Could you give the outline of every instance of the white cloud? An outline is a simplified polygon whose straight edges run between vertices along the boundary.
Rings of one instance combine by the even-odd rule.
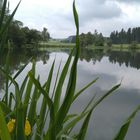
[[[105,35],[109,35],[111,31],[116,30],[121,30],[121,28],[123,28],[127,29],[128,27],[139,26],[140,20],[140,15],[139,17],[140,9],[140,4],[136,3],[137,0],[133,3],[129,0],[125,1],[117,0],[82,0],[84,1],[77,0],[76,3],[79,15],[80,21],[80,26],[81,32],[86,32],[91,31],[92,33],[96,29],[101,32]],[[45,26],[47,27],[52,37],[60,38],[62,37],[66,37],[70,35],[75,34],[75,30],[72,9],[72,4],[73,0],[50,0],[52,1],[44,0],[38,0],[40,1],[34,0],[23,0],[15,16],[15,18],[22,21],[25,25],[30,27],[31,28],[36,28],[40,30]],[[10,0],[10,9],[14,9],[14,8],[18,2],[18,0]]]

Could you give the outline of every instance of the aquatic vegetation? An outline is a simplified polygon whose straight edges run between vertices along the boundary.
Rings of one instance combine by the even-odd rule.
[[[40,76],[36,74],[35,62],[32,59],[32,68],[25,77],[20,86],[15,79],[21,74],[24,69],[28,64],[28,62],[12,77],[9,73],[8,59],[9,59],[7,54],[7,62],[4,68],[0,66],[0,72],[4,74],[6,78],[5,89],[5,94],[0,102],[0,140],[29,140],[33,139],[38,140],[64,140],[69,139],[84,140],[86,137],[86,133],[88,129],[89,120],[93,112],[98,105],[107,97],[120,87],[121,84],[116,85],[110,89],[110,90],[97,100],[93,94],[93,97],[87,104],[81,113],[77,114],[69,114],[69,110],[76,99],[88,88],[98,80],[98,77],[89,83],[87,85],[77,92],[76,93],[77,73],[77,64],[79,57],[80,52],[79,41],[79,23],[78,16],[75,5],[75,0],[73,3],[73,11],[76,28],[76,45],[71,52],[64,66],[60,72],[61,65],[61,61],[60,63],[54,83],[53,88],[53,94],[50,93],[52,86],[52,80],[55,63],[55,59],[49,72],[46,82],[42,85],[40,82]],[[130,124],[135,115],[140,108],[139,106],[129,118],[123,125],[115,139],[116,140],[122,140],[124,139]],[[71,132],[80,121],[82,121],[81,127],[77,133],[73,135]],[[70,71],[67,83],[64,97],[62,100],[62,96],[63,86],[69,71]],[[14,86],[15,89],[12,93],[9,89],[10,85]],[[37,108],[39,101],[41,104],[40,108]],[[3,6],[5,11],[5,0]],[[12,18],[14,14],[12,14],[10,19]],[[10,21],[7,24],[7,27],[10,22]],[[72,58],[74,54],[74,60]],[[42,100],[39,98],[42,97]]]

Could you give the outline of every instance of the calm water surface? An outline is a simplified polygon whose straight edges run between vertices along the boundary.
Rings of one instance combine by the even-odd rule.
[[[100,79],[82,95],[76,101],[71,108],[70,112],[76,113],[82,110],[84,107],[93,96],[95,94],[97,94],[97,98],[101,96],[113,86],[118,83],[122,81],[121,87],[113,94],[104,100],[96,109],[93,113],[92,117],[90,122],[89,129],[86,140],[111,140],[115,136],[119,129],[121,125],[131,113],[140,103],[140,53],[136,52],[122,52],[118,51],[90,50],[86,49],[81,51],[81,55],[78,64],[77,90],[83,87],[83,86],[97,77]],[[31,56],[35,57],[36,63],[36,70],[38,74],[40,74],[42,84],[46,80],[52,63],[56,56],[56,63],[55,70],[57,70],[59,64],[62,58],[62,65],[64,65],[69,54],[69,49],[57,50],[52,51],[51,49],[43,51],[33,52],[29,50],[12,51],[10,55],[10,61],[11,75],[14,75],[19,68],[28,61]],[[127,135],[126,140],[140,140],[140,135],[139,131],[140,129],[140,114],[138,113],[135,118],[131,126]],[[26,74],[31,68],[31,63],[29,63],[27,67],[17,79],[18,83],[24,78]],[[4,67],[6,56],[4,52],[4,56],[0,56],[0,65]],[[3,87],[4,78],[0,73],[0,89],[4,88]],[[54,71],[54,78],[56,75],[56,71]]]

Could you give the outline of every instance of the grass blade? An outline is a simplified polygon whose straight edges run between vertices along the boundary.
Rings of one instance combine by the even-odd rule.
[[[24,112],[24,108],[21,102],[20,103],[17,108],[16,115],[16,140],[20,140],[18,139],[23,140],[25,140],[24,127],[25,127],[24,123],[25,125]]]
[[[57,131],[56,129],[57,134],[61,129],[63,127],[63,123],[66,116],[68,112],[72,102],[74,95],[76,86],[77,70],[77,64],[79,56],[80,51],[79,48],[79,23],[78,16],[75,6],[75,2],[74,0],[73,7],[73,12],[75,20],[75,24],[77,29],[76,40],[76,49],[74,60],[72,65],[69,79],[67,88],[65,98],[60,108],[60,109],[57,114],[56,121]]]
[[[58,84],[56,90],[54,100],[54,109],[56,114],[58,110],[60,105],[60,101],[62,89],[62,85],[63,85],[66,78],[66,77],[68,70],[72,57],[74,50],[75,49],[73,49],[70,55],[69,56],[69,57],[61,73]]]
[[[7,128],[7,126],[4,115],[3,116],[3,112],[0,105],[0,136],[1,140],[11,140],[11,138]]]
[[[23,81],[23,82],[20,89],[20,99],[22,99],[23,94],[28,80],[28,74]]]
[[[16,79],[21,73],[29,63],[30,62],[32,58],[30,58],[27,63],[23,65],[20,69],[20,70],[17,71],[13,78],[14,79]],[[9,87],[11,84],[10,82]]]
[[[54,109],[54,105],[52,101],[44,89],[43,89],[38,80],[36,80],[31,72],[28,73],[30,74],[28,74],[31,79],[40,92],[43,94],[44,98],[46,98],[48,107],[49,107],[50,113],[50,129],[47,131],[50,132],[48,137],[47,133],[45,137],[46,140],[51,139],[55,139],[56,135],[55,133],[55,129],[53,129],[53,126],[55,125],[53,125],[55,121]]]
[[[11,91],[9,101],[9,108],[12,108],[12,98],[15,102],[16,101],[13,93]]]
[[[9,114],[11,111],[11,110],[5,103],[0,101],[0,105],[2,110],[5,115]]]
[[[40,110],[40,114],[37,127],[37,133],[35,137],[35,140],[41,140],[41,137],[40,137],[42,134],[45,123],[45,117],[47,105],[47,101],[46,98],[43,98],[42,105]],[[52,80],[53,73],[54,69],[55,59],[52,65],[51,70],[50,70],[47,82],[45,89],[46,90],[46,94],[50,95],[49,94],[50,88]],[[51,121],[49,125],[51,125],[52,122]]]
[[[8,20],[1,30],[0,32],[0,36],[4,35],[3,34],[7,29],[15,14],[21,2],[22,1],[20,1],[13,12],[10,16]]]
[[[0,31],[3,23],[6,10],[7,0],[4,0],[4,2],[2,2],[3,4],[1,12],[0,21]]]
[[[92,112],[92,110],[88,113],[87,117],[86,117],[84,122],[79,133],[77,140],[84,140],[85,138],[85,137],[87,130],[89,122]]]
[[[114,139],[115,140],[124,140],[130,125],[136,114],[140,109],[140,104],[136,109],[129,117],[126,122],[122,125],[118,133]]]
[[[26,90],[25,94],[24,103],[25,107],[26,105],[25,110],[24,114],[25,113],[26,116],[27,115],[27,111],[29,103],[29,101],[31,93],[33,87],[33,83],[31,79],[29,77],[29,79]],[[34,61],[32,67],[31,71],[34,76],[35,76],[35,65]],[[24,117],[26,118],[27,116]]]
[[[95,83],[99,78],[97,78],[91,82],[83,88],[78,92],[76,94],[73,99],[73,103],[77,98],[78,96],[82,94],[85,90]]]
[[[15,88],[16,101],[17,105],[20,101],[20,93],[18,83],[8,74],[7,73],[5,70],[0,67],[0,71],[4,73],[7,78],[14,84]]]
[[[62,134],[64,134],[68,132],[68,130],[69,130],[75,127],[75,125],[85,117],[89,112],[89,111],[82,113],[75,118],[71,121],[62,129],[61,130],[57,135],[57,138],[60,138]]]
[[[36,109],[38,97],[39,92],[37,87],[35,87],[32,97],[31,101],[30,110],[29,108],[28,118],[31,125],[31,127],[33,127],[35,123],[36,111]],[[38,79],[39,81],[39,76]]]
[[[113,87],[105,94],[98,100],[96,101],[92,108],[93,109],[95,109],[97,105],[101,103],[104,99],[115,91],[122,85],[120,84],[117,85]]]

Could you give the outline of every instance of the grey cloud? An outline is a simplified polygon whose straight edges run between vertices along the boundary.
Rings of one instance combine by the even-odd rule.
[[[122,14],[122,10],[121,9],[115,2],[114,0],[114,2],[110,0],[101,0],[97,1],[93,0],[87,0],[87,1],[83,3],[81,1],[81,4],[79,6],[79,13],[82,18],[81,20],[85,20],[88,21],[86,20],[97,19],[108,19],[116,17],[118,17]]]
[[[128,4],[130,7],[130,4],[135,7],[135,3],[140,1],[140,0],[86,0],[80,1],[82,0],[77,0],[76,2],[76,6],[79,14],[80,22],[80,31],[83,32],[93,31],[96,29],[100,32],[101,32],[106,36],[108,36],[114,29],[118,30],[122,28],[126,28],[135,26],[139,25],[140,20],[134,16],[133,21],[130,17],[130,20],[121,8],[123,8],[120,6],[122,2],[127,6]],[[60,37],[66,37],[72,34],[75,34],[75,27],[73,18],[72,5],[70,5],[68,9],[64,7],[64,9],[58,8],[49,7],[48,5],[47,9],[45,4],[40,6],[36,4],[32,5],[32,7],[28,6],[27,3],[24,2],[19,8],[15,18],[20,20],[28,26],[32,28],[33,27],[42,30],[43,26],[46,26],[50,32],[52,36],[57,38]],[[12,7],[15,7],[15,3],[14,6]]]
[[[102,20],[108,19],[106,20],[110,19],[120,17],[123,13],[121,9],[114,0],[87,0],[83,1],[78,1],[77,6],[78,11],[80,20],[80,25],[83,26],[88,22],[90,22],[94,20],[100,20],[104,19]],[[58,17],[60,17],[64,19],[65,20],[69,21],[69,23],[73,24],[73,17],[72,12],[70,13],[71,12],[67,13],[63,13],[63,11],[61,14],[59,13]]]
[[[122,9],[119,7],[115,0],[87,0],[83,1],[79,1],[79,3],[77,5],[79,14],[80,22],[80,26],[83,27],[89,23],[90,21],[90,23],[94,21],[104,20],[108,20],[121,17],[121,15],[123,15]]]
[[[115,0],[122,3],[128,3],[126,4],[131,3],[140,3],[140,0]]]
[[[110,6],[102,5],[99,6],[99,5],[91,7],[88,9],[83,9],[81,12],[81,16],[87,19],[89,18],[90,19],[96,18],[98,19],[102,18],[100,19],[106,19],[120,16],[121,14],[121,9],[118,7],[113,6],[115,5]]]

